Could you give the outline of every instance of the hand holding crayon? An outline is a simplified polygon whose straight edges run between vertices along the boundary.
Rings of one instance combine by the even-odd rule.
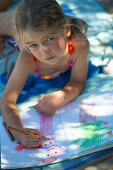
[[[16,135],[17,140],[24,146],[27,148],[33,148],[39,146],[41,144],[42,140],[48,140],[50,139],[46,137],[41,135],[39,131],[37,129],[33,129],[27,128],[19,129],[14,127],[8,126],[4,123],[6,122],[3,122],[3,124],[12,142],[13,140],[14,142],[14,135],[13,137],[12,133]]]

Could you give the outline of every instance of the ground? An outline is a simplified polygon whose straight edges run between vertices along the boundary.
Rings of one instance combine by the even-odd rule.
[[[106,156],[103,156],[91,162],[85,166],[82,166],[77,169],[77,168],[73,170],[113,170],[113,152],[110,152],[112,153],[108,153],[110,154]],[[112,16],[113,19],[113,0],[97,0],[103,7],[106,11],[108,13]]]

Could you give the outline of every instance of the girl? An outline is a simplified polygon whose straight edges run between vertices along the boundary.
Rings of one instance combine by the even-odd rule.
[[[14,131],[11,131],[15,138],[21,142],[24,146],[28,148],[32,148],[38,146],[41,142],[40,133],[37,129],[32,129],[24,128],[20,119],[19,113],[16,106],[16,102],[19,95],[30,73],[34,72],[36,75],[46,79],[54,78],[65,72],[66,74],[70,72],[68,80],[63,89],[54,92],[49,94],[45,95],[39,99],[39,102],[34,108],[39,112],[46,115],[51,115],[55,113],[60,107],[74,99],[78,97],[82,92],[85,86],[87,76],[88,66],[88,58],[89,44],[85,34],[86,34],[87,30],[87,25],[84,21],[65,15],[56,0],[23,0],[19,5],[17,9],[16,16],[16,25],[18,37],[19,37],[18,42],[21,46],[21,50],[17,60],[16,65],[12,73],[8,82],[4,93],[1,102],[1,108],[3,117],[7,125],[18,129],[23,130],[37,134],[38,135],[28,135]]]

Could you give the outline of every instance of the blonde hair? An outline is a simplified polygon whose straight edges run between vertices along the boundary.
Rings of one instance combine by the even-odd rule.
[[[62,10],[62,9],[56,0],[22,0],[18,6],[15,19],[16,23],[17,33],[20,39],[22,38],[22,33],[28,29],[29,28],[32,30],[44,30],[46,26],[46,29],[51,27],[55,29],[60,31],[60,30],[65,28],[67,19],[69,20],[71,27],[71,34],[79,34],[86,35],[87,30],[87,26],[86,22],[80,19],[72,17],[72,16],[65,15],[65,14]]]

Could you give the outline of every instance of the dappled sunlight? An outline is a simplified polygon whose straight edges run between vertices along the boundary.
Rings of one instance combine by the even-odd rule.
[[[112,18],[107,16],[110,16],[105,14],[107,13],[102,12],[100,13],[98,13],[96,14],[97,18],[105,20],[107,19],[111,22],[112,22]]]
[[[108,76],[104,75],[100,75],[95,77],[94,77],[88,80],[86,84],[86,86],[83,92],[76,100],[76,101],[80,101],[87,98],[88,99],[94,98],[98,96],[102,95],[111,91],[112,89],[113,91],[113,75],[106,75]]]
[[[26,121],[27,122],[23,121],[25,122],[25,126],[24,127],[28,128],[39,129],[39,125],[35,122],[30,123],[30,124]]]
[[[85,99],[80,105],[81,109],[82,107],[82,112],[83,112],[92,116],[101,117],[106,116],[108,117],[113,115],[113,108],[112,110],[113,102],[113,91],[112,91],[109,93],[105,94],[101,96],[96,97],[89,99]]]
[[[94,96],[96,97],[90,99],[86,97],[85,98],[82,102],[77,101],[73,101],[64,106],[53,115],[51,123],[49,123],[49,126],[53,128],[53,134],[49,135],[45,135],[50,139],[46,141],[44,140],[43,140],[40,147],[38,148],[30,149],[22,148],[22,150],[18,151],[12,150],[7,148],[6,145],[3,147],[4,151],[9,151],[11,155],[16,154],[20,155],[24,154],[24,157],[27,156],[26,158],[29,163],[29,167],[31,164],[29,160],[33,160],[33,164],[36,165],[38,161],[39,166],[40,165],[44,164],[53,163],[64,159],[68,159],[68,158],[82,152],[105,144],[113,141],[113,128],[112,121],[113,113],[112,108],[113,102],[112,104],[113,91],[110,92],[103,95],[98,96]],[[20,114],[25,127],[34,128],[40,130],[40,117],[41,115],[32,108],[30,108],[25,110],[21,110]],[[46,122],[44,121],[50,121],[50,119],[46,117],[41,125],[42,126],[47,126]],[[86,123],[81,121],[80,123],[80,118],[82,115],[83,119],[85,115],[87,119]],[[18,147],[16,143],[11,143],[13,144],[15,148]],[[21,159],[21,163],[26,161]],[[14,157],[13,162],[17,161]],[[96,120],[95,118],[96,115]]]
[[[25,110],[23,110],[20,114],[21,118],[26,119],[33,117],[29,114],[30,113]]]
[[[23,123],[24,127],[30,128],[37,129],[44,135],[50,139],[48,140],[42,140],[41,145],[37,148],[31,149],[27,149],[21,145],[19,145],[15,139],[15,142],[11,142],[8,136],[3,127],[2,128],[1,152],[2,162],[3,166],[9,167],[13,169],[13,167],[24,167],[50,164],[71,158],[71,156],[76,155],[76,156],[83,151],[87,151],[91,149],[99,146],[103,146],[107,143],[110,145],[113,141],[113,75],[107,75],[101,74],[86,81],[86,86],[82,94],[78,98],[67,104],[61,107],[51,118],[42,116],[32,108],[37,102],[36,100],[42,96],[46,94],[60,89],[62,87],[57,87],[57,82],[55,86],[51,83],[46,86],[46,83],[39,78],[30,76],[29,88],[23,90],[19,97],[20,97],[17,106],[20,112],[20,116]],[[57,0],[59,1],[65,13],[73,16],[78,17],[84,20],[88,23],[88,37],[90,45],[89,53],[89,57],[92,63],[97,66],[103,65],[107,63],[113,55],[112,43],[113,41],[113,24],[112,19],[95,1],[87,0],[69,0],[68,2],[65,0]],[[4,92],[1,89],[5,85],[0,83],[0,98]],[[0,63],[1,70],[3,70],[3,62]],[[15,149],[20,146],[20,151]],[[65,168],[62,164],[60,169]],[[48,86],[52,86],[50,88],[48,91]],[[53,168],[55,170],[55,164]],[[56,167],[57,170],[57,164]]]
[[[4,164],[8,164],[8,160],[6,159],[5,158],[4,154],[1,153],[1,158]]]
[[[23,118],[21,119],[28,119],[33,118],[33,115],[36,116],[39,114],[36,110],[32,108],[33,109],[25,110],[21,111],[20,114],[22,115],[19,115]]]
[[[3,169],[7,168],[5,169],[12,169],[10,168],[11,160],[9,161],[6,156],[2,153],[1,154],[2,166]],[[12,158],[12,160],[13,160],[13,159]]]

